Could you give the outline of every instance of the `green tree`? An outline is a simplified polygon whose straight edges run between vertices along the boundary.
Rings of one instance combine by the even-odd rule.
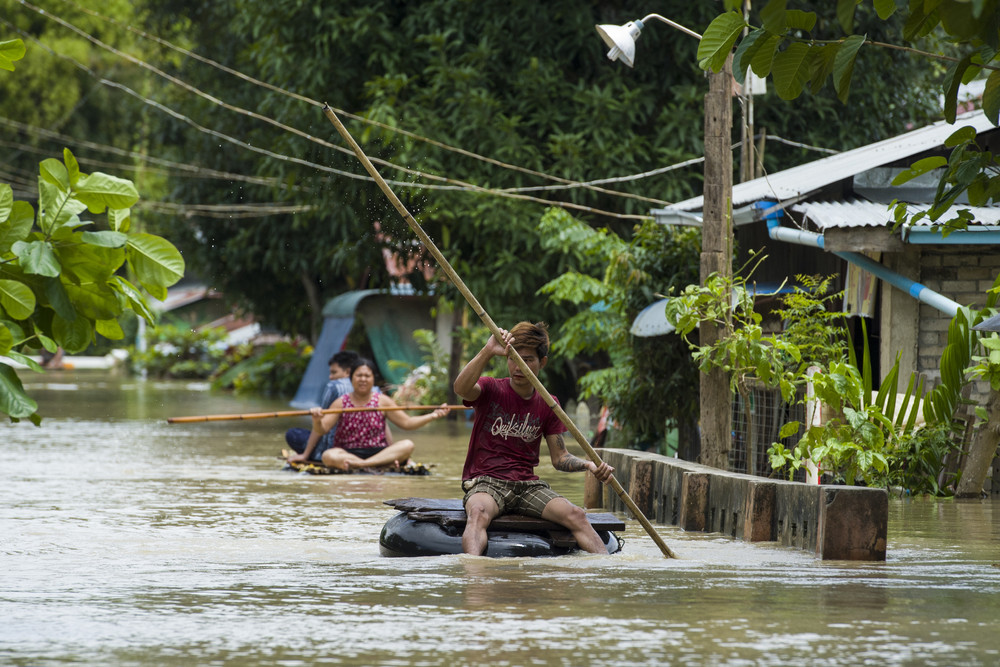
[[[684,434],[693,434],[697,415],[697,393],[690,389],[697,384],[697,370],[682,340],[676,336],[659,336],[646,339],[631,336],[630,325],[639,312],[660,295],[697,279],[698,233],[692,229],[675,229],[648,222],[636,227],[630,240],[621,239],[608,229],[595,230],[559,209],[549,209],[538,226],[545,248],[560,250],[577,269],[566,271],[540,289],[553,301],[575,304],[577,312],[565,322],[552,348],[560,355],[579,359],[586,371],[580,380],[583,397],[597,396],[609,409],[611,419],[621,427],[621,435],[610,442],[666,452],[666,432],[673,428]]]

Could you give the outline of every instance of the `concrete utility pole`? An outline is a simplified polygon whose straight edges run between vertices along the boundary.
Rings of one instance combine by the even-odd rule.
[[[732,276],[732,254],[733,234],[731,212],[732,186],[732,78],[730,57],[719,73],[709,73],[709,91],[705,97],[704,173],[702,239],[700,266],[700,284],[705,285],[709,276],[714,273],[727,277]],[[727,373],[721,369],[715,369],[707,374],[701,373],[700,380],[701,463],[727,470],[732,438],[732,394]],[[720,326],[703,322],[699,330],[699,343],[703,346],[714,344],[725,332]]]

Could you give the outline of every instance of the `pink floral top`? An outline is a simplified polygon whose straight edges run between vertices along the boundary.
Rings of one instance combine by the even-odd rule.
[[[338,421],[333,446],[345,449],[352,449],[386,447],[387,443],[385,437],[385,424],[386,418],[383,412],[373,411],[363,412],[343,413]],[[377,407],[379,402],[379,393],[373,393],[372,398],[364,407]],[[342,398],[344,408],[355,407],[350,399],[350,394],[344,394]]]

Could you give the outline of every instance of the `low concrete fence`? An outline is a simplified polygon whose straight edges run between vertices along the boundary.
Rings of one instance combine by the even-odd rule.
[[[597,449],[602,458],[615,468],[615,477],[650,521],[678,526],[687,531],[717,533],[752,542],[772,542],[811,551],[824,560],[885,560],[888,513],[888,495],[886,490],[862,487],[806,484],[729,472],[656,454],[624,449]],[[584,502],[587,508],[601,507],[611,511],[628,512],[626,506],[615,493],[588,474]]]

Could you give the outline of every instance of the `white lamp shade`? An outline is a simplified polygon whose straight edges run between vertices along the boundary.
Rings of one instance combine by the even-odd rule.
[[[608,24],[596,25],[596,30],[610,50],[607,55],[610,60],[620,60],[630,67],[634,66],[635,48],[635,42],[638,38],[643,26],[641,21],[631,21],[623,26]]]

